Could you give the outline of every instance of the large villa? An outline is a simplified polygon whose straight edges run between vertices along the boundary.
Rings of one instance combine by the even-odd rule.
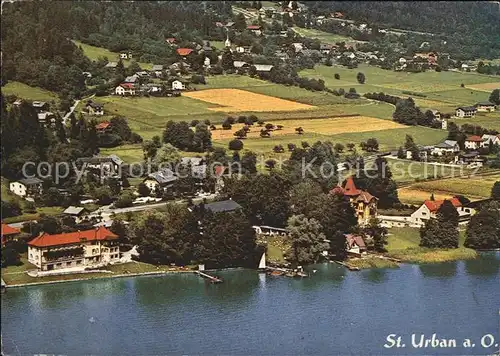
[[[114,234],[106,228],[102,226],[94,229],[53,235],[45,233],[41,234],[28,243],[28,261],[43,271],[48,271],[66,268],[79,267],[83,268],[88,267],[97,267],[120,261],[120,254],[118,236]]]

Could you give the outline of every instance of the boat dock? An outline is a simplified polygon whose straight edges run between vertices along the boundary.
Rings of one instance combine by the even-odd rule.
[[[208,279],[213,283],[222,283],[223,281],[223,280],[214,276],[208,275],[208,274],[201,271],[195,271],[195,273],[204,278]]]
[[[346,263],[339,261],[334,261],[337,263],[345,267],[351,271],[358,271],[361,269],[358,267],[352,266]]]

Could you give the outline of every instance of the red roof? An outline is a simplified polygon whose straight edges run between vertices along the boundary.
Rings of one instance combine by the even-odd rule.
[[[184,56],[186,56],[190,54],[193,50],[194,49],[186,48],[178,48],[176,51],[179,55]]]
[[[466,140],[467,141],[478,142],[482,142],[482,138],[480,136],[474,135],[473,136],[469,136]]]
[[[443,203],[445,201],[443,200],[436,201],[426,200],[424,203],[427,208],[428,208],[430,212],[436,212]],[[458,198],[451,198],[453,199],[449,199],[449,200],[453,205],[455,208],[459,207],[463,206],[462,205]]]
[[[135,86],[131,83],[123,83],[119,85],[122,87],[128,89],[133,89],[134,87]]]
[[[337,186],[330,190],[330,194],[339,195],[344,195],[344,190],[341,186],[337,185]]]
[[[105,121],[100,123],[95,126],[96,130],[104,130],[106,129],[111,125],[110,122]]]
[[[246,27],[248,28],[246,29],[253,30],[257,30],[261,29],[261,26],[257,25],[250,25]]]
[[[215,173],[217,177],[220,177],[224,172],[226,167],[220,165],[216,165],[218,166],[215,166]]]
[[[1,236],[19,234],[21,231],[6,224],[1,223]]]
[[[348,177],[346,181],[346,183],[343,188],[344,190],[344,195],[351,196],[355,196],[359,195],[362,191],[356,188],[354,181],[352,177]]]
[[[45,233],[40,234],[40,235],[32,240],[28,244],[29,246],[40,247],[47,247],[63,245],[74,244],[89,241],[100,241],[112,239],[116,239],[119,237],[113,233],[103,226],[102,226],[95,229],[52,235]]]
[[[369,193],[370,192],[364,191],[360,191],[360,193],[358,197],[357,196],[356,201],[361,201],[368,204],[369,203],[374,199],[378,199]]]
[[[359,235],[350,234],[346,234],[345,236],[347,243],[349,249],[350,249],[355,245],[359,246],[361,248],[366,248],[365,242],[364,242],[363,238]]]

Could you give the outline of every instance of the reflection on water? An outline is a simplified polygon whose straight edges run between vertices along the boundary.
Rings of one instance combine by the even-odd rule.
[[[361,271],[361,275],[362,279],[368,282],[374,283],[378,283],[379,284],[385,282],[387,279],[387,270],[385,269],[368,269],[370,270]]]
[[[495,252],[481,252],[481,258],[473,260],[464,261],[465,265],[465,269],[468,274],[478,276],[491,276],[499,273],[500,269],[500,260],[496,256]]]
[[[451,261],[453,262],[448,262],[432,264],[423,264],[419,266],[422,273],[425,277],[451,278],[456,275],[457,269],[457,261]]]

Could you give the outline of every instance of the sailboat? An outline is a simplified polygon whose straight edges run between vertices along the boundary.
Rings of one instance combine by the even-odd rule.
[[[265,253],[263,253],[260,260],[259,264],[258,269],[260,272],[265,272],[266,268],[266,257]]]

